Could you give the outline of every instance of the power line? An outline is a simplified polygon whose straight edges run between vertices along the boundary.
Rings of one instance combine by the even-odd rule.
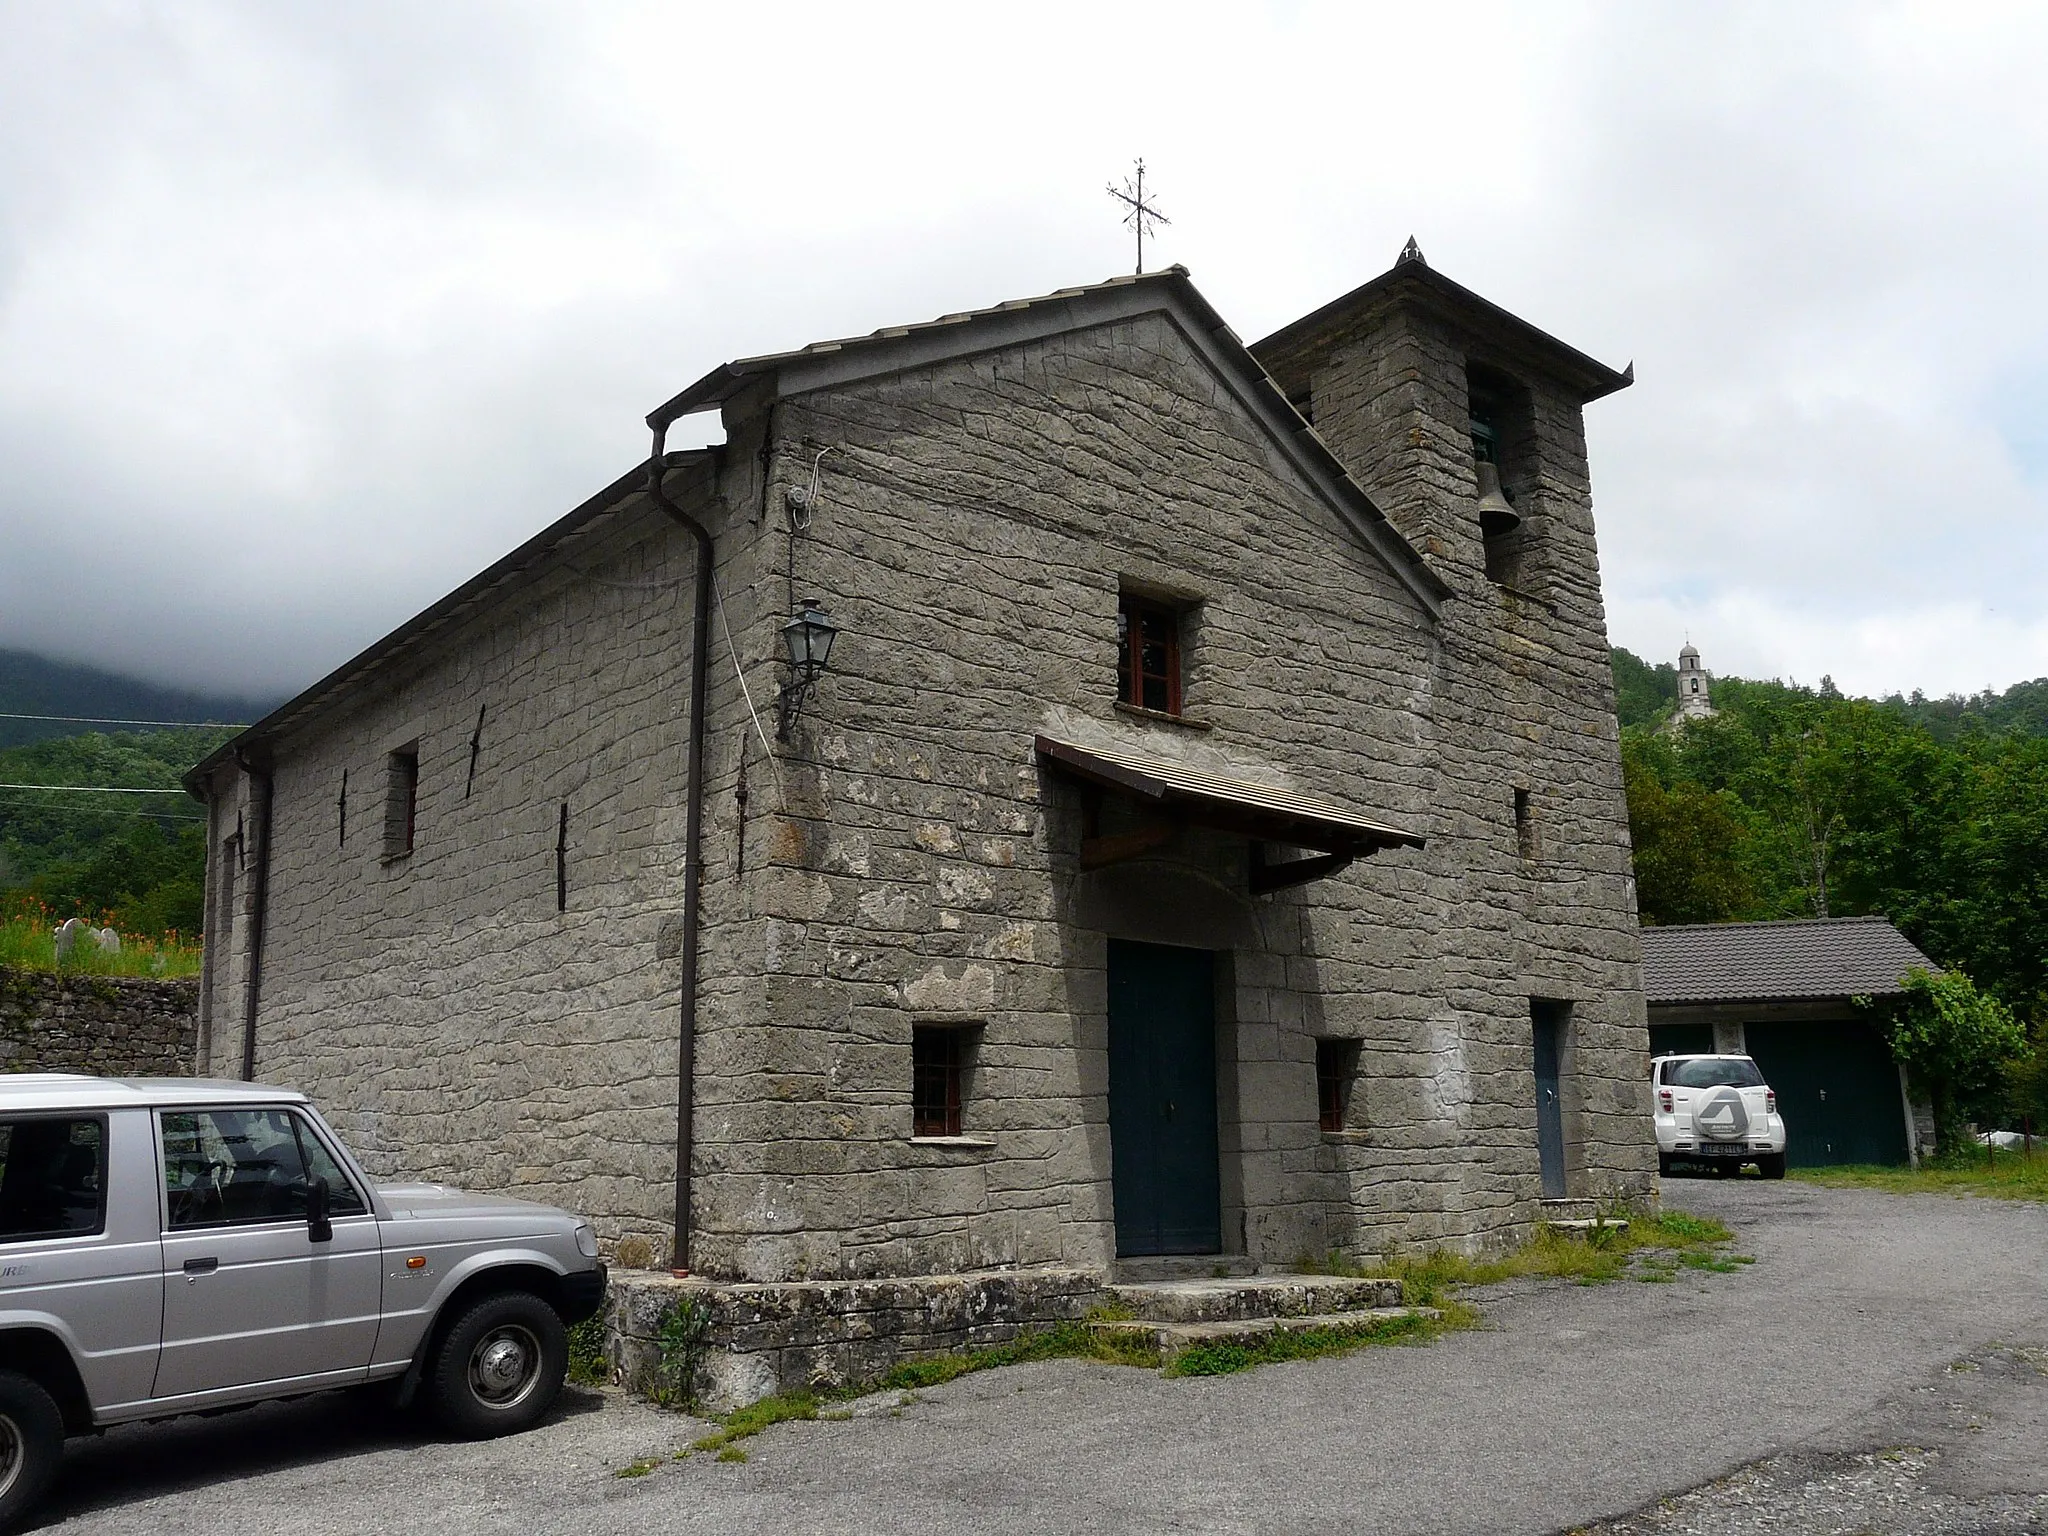
[[[160,821],[203,823],[209,818],[202,815],[188,815],[111,806],[94,806],[75,803],[30,805],[20,802],[0,803],[0,820],[13,813],[32,811],[37,815],[46,815],[54,811],[97,817],[131,817]]]
[[[176,787],[157,789],[18,783],[0,783],[0,790],[32,790],[78,793],[145,794],[184,794],[183,790]]]
[[[197,722],[188,721],[176,722],[118,717],[79,717],[56,715],[0,712],[0,719],[51,722],[142,725],[146,726],[233,729],[239,730],[249,728],[245,724],[213,721]]]

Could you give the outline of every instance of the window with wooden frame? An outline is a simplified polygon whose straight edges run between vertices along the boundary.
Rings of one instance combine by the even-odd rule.
[[[1349,1128],[1348,1124],[1360,1050],[1358,1040],[1320,1039],[1316,1041],[1316,1063],[1320,1130],[1325,1133],[1342,1132]]]
[[[1127,594],[1120,596],[1118,618],[1118,686],[1120,702],[1133,708],[1178,715],[1182,710],[1180,612],[1167,604]]]
[[[967,1031],[957,1025],[913,1025],[912,1052],[912,1134],[917,1137],[958,1137],[962,1135]]]

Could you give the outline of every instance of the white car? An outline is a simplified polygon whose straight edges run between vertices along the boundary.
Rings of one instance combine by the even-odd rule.
[[[1722,1174],[1735,1172],[1744,1163],[1755,1163],[1765,1178],[1781,1179],[1785,1172],[1786,1129],[1777,1109],[1777,1097],[1748,1055],[1666,1055],[1653,1061],[1654,1120],[1661,1174],[1669,1175],[1679,1162],[1707,1166]]]

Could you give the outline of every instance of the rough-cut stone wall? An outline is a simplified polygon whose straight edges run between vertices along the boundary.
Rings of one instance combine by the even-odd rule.
[[[995,1264],[1108,1264],[1114,1255],[1107,1104],[1106,937],[1113,934],[1229,950],[1220,1047],[1226,1246],[1271,1263],[1329,1250],[1504,1236],[1529,1219],[1538,1189],[1526,998],[1539,989],[1629,1009],[1625,904],[1596,915],[1589,943],[1623,957],[1614,967],[1537,979],[1515,933],[1531,897],[1493,799],[1509,804],[1496,761],[1442,748],[1445,717],[1461,729],[1520,656],[1498,642],[1446,650],[1416,600],[1285,467],[1166,319],[1154,316],[785,403],[778,434],[825,446],[823,502],[796,548],[796,593],[825,597],[846,632],[782,771],[796,821],[761,823],[749,861],[768,926],[750,1027],[705,1032],[700,1263],[746,1278],[943,1271]],[[1032,762],[1036,732],[1124,743],[1250,778],[1281,779],[1430,835],[1429,851],[1385,853],[1327,881],[1249,901],[1242,842],[1191,833],[1140,865],[1081,875],[1079,797]],[[1121,583],[1199,600],[1189,631],[1186,710],[1211,730],[1140,720],[1115,710],[1116,609]],[[965,1141],[943,1146],[910,1138],[910,1030],[919,1019],[980,1022]],[[1351,1131],[1327,1138],[1316,1127],[1314,1040],[1324,1034],[1358,1039],[1364,1066]],[[1570,794],[1577,767],[1540,779],[1545,796]],[[1597,1057],[1580,1074],[1606,1095]]]
[[[1556,531],[1528,551],[1548,595],[1517,599],[1491,586],[1449,503],[1399,517],[1458,591],[1437,621],[1306,484],[1163,312],[732,413],[718,479],[695,493],[718,538],[697,1081],[696,1268],[717,1278],[777,1282],[1043,1265],[1101,1271],[1115,1258],[1107,1093],[1107,938],[1117,936],[1219,950],[1218,1053],[1225,1249],[1268,1262],[1410,1242],[1482,1243],[1526,1229],[1538,1189],[1528,998],[1570,998],[1573,1192],[1649,1181],[1632,896],[1577,408],[1539,399],[1544,479],[1521,494]],[[690,544],[638,497],[613,522],[279,745],[257,1075],[312,1092],[376,1172],[443,1177],[567,1204],[666,1253],[673,1153]],[[1231,775],[1292,785],[1429,837],[1308,885],[1251,900],[1243,839],[1187,831],[1139,861],[1080,872],[1081,796],[1034,762],[1035,734],[1126,745]],[[240,780],[215,797],[211,899],[226,919],[211,973],[205,1055],[223,1072],[238,1061],[258,809]],[[1130,716],[1114,707],[1118,591],[1127,585],[1187,603],[1186,725]],[[781,622],[795,598],[822,597],[845,633],[790,742],[765,748],[734,666],[772,729]],[[920,1020],[970,1026],[975,1041],[964,1138],[911,1136],[911,1030]],[[1362,1067],[1346,1132],[1317,1130],[1315,1040],[1356,1039]],[[387,754],[418,742],[417,847],[385,853]],[[1372,380],[1396,394],[1448,368],[1443,340],[1418,330]],[[1523,859],[1512,823],[1512,787],[1531,790],[1545,854]],[[824,495],[792,542],[781,492],[817,472]],[[1419,461],[1424,480],[1470,498],[1471,469],[1448,453]],[[568,911],[556,911],[556,835],[567,803]],[[1446,386],[1428,399],[1430,430],[1464,431]],[[1400,445],[1363,431],[1338,450],[1371,463]],[[1417,406],[1377,404],[1407,434]]]
[[[638,497],[435,646],[278,746],[255,1076],[309,1092],[376,1176],[435,1177],[566,1205],[590,1216],[610,1240],[640,1233],[666,1257],[671,1225],[679,971],[673,939],[680,907],[693,552],[688,537]],[[213,895],[232,915],[214,967],[208,1056],[216,1073],[238,1073],[259,818],[244,777],[217,803]],[[389,754],[413,744],[419,765],[413,852],[388,846]],[[558,910],[557,841],[561,839],[567,910]],[[691,497],[723,515],[700,487]]]
[[[1455,591],[1439,629],[1443,685],[1433,703],[1442,780],[1436,838],[1427,857],[1438,878],[1444,975],[1441,1062],[1460,1064],[1440,1101],[1457,1140],[1444,1154],[1464,1164],[1463,1199],[1495,1207],[1506,1192],[1500,1170],[1531,1158],[1534,1093],[1530,997],[1570,1002],[1562,1087],[1570,1193],[1644,1192],[1655,1168],[1648,1132],[1647,1041],[1634,892],[1583,426],[1578,399],[1525,357],[1501,353],[1425,308],[1398,306],[1368,313],[1269,364],[1292,393],[1309,384],[1317,430]],[[1502,582],[1490,576],[1477,516],[1468,367],[1475,363],[1513,378],[1529,391],[1505,472],[1524,519]],[[1516,824],[1515,790],[1526,790],[1532,825],[1526,835]]]
[[[51,974],[0,966],[0,1072],[73,1072],[107,1076],[190,1076],[196,1040],[197,979],[164,980]]]
[[[663,1360],[661,1338],[666,1318],[680,1306],[699,1308],[705,1327],[693,1389],[696,1399],[712,1411],[731,1410],[780,1392],[841,1390],[876,1383],[899,1363],[1007,1343],[1027,1332],[1081,1320],[1108,1298],[1099,1270],[1025,1269],[992,1274],[768,1285],[711,1283],[648,1275],[621,1274],[609,1289],[604,1316],[608,1359],[619,1383],[663,1402],[683,1396],[679,1360]]]

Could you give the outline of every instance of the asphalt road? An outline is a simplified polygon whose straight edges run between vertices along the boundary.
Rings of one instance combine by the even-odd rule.
[[[454,1446],[382,1428],[333,1398],[125,1430],[74,1445],[43,1527],[67,1532],[466,1533],[873,1532],[1023,1533],[1045,1531],[1552,1532],[1597,1525],[1614,1536],[1726,1531],[2048,1532],[2048,1207],[1955,1197],[1904,1197],[1747,1180],[1670,1182],[1669,1203],[1727,1219],[1756,1263],[1728,1275],[1684,1270],[1676,1283],[1521,1283],[1477,1293],[1488,1327],[1413,1346],[1192,1381],[1077,1361],[989,1371],[918,1396],[867,1400],[852,1421],[783,1425],[747,1442],[745,1465],[698,1456],[625,1480],[617,1468],[686,1443],[697,1427],[606,1394],[576,1393],[546,1426],[512,1441]]]

